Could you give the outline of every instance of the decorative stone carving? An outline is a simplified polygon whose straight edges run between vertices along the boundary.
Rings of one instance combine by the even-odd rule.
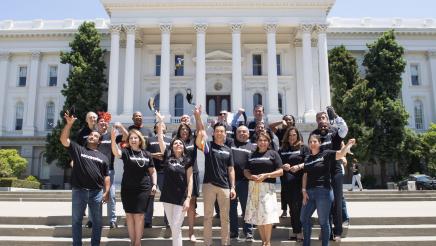
[[[231,25],[232,33],[240,33],[243,25],[239,23],[236,23]]]
[[[32,60],[39,60],[41,56],[41,52],[39,51],[33,51],[31,55]]]
[[[170,24],[160,24],[160,26],[159,27],[162,33],[170,33],[172,30],[172,25]]]
[[[137,28],[136,25],[123,25],[124,31],[125,29],[126,34],[133,34],[135,33]]]
[[[207,27],[207,24],[195,24],[194,26],[194,30],[195,29],[197,33],[205,33],[207,29],[208,25]]]
[[[110,25],[109,29],[110,33],[115,34],[119,34],[122,28],[122,26],[120,25]]]
[[[294,46],[297,47],[302,47],[302,40],[300,39],[295,39],[294,42]]]
[[[328,27],[328,25],[326,24],[317,24],[315,27],[316,32],[319,33],[325,33]]]
[[[313,29],[314,25],[312,24],[300,24],[299,29],[301,32],[306,33],[311,33]]]
[[[276,33],[277,29],[277,24],[265,24],[264,27],[265,32],[270,33]]]

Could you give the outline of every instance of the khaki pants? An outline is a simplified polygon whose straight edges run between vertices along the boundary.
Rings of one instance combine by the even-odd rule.
[[[213,219],[214,207],[215,200],[217,199],[220,210],[221,232],[221,245],[230,245],[229,230],[229,219],[230,197],[230,189],[226,188],[222,188],[209,183],[203,184],[204,210],[204,245],[212,245],[212,223]]]

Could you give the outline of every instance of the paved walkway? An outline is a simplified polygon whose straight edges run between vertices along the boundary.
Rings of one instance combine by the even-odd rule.
[[[348,202],[347,204],[350,217],[432,217],[436,217],[436,201],[419,201],[417,202]],[[5,217],[35,217],[58,216],[62,216],[71,215],[71,202],[4,202],[0,202],[0,216]],[[163,207],[161,202],[155,202],[155,216],[163,216]],[[120,201],[116,206],[116,214],[120,216],[125,215]],[[203,205],[200,201],[198,204],[197,212],[201,215],[203,215]],[[104,206],[104,214],[106,214],[106,206]]]

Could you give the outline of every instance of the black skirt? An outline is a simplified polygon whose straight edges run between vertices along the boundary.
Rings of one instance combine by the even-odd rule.
[[[200,192],[199,190],[200,186],[199,181],[199,174],[198,172],[194,172],[193,175],[193,184],[192,197],[198,197],[200,196]]]
[[[150,196],[150,191],[145,190],[131,189],[121,189],[121,198],[123,206],[124,209],[126,213],[145,213],[147,210],[147,206],[149,206],[149,204],[153,202],[154,196]]]

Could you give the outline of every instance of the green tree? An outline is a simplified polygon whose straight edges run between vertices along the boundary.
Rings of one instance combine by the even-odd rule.
[[[427,162],[428,173],[434,176],[436,175],[436,124],[432,123],[427,131],[421,135],[422,142],[423,146],[423,155],[425,159],[426,164]]]
[[[366,127],[372,130],[372,134],[364,141],[367,141],[367,159],[371,159],[377,163],[381,169],[381,180],[383,186],[387,181],[387,165],[397,162],[401,150],[401,146],[405,138],[408,115],[403,106],[399,98],[402,85],[401,75],[404,71],[406,63],[403,57],[404,53],[404,48],[397,43],[393,30],[386,32],[373,43],[366,45],[369,49],[364,58],[363,64],[366,68],[366,79],[368,82],[368,88],[374,88],[374,93],[373,98],[368,103],[366,110],[368,113],[365,122]]]
[[[26,169],[27,165],[27,160],[21,157],[16,149],[0,149],[0,177],[20,177],[21,173]]]
[[[71,138],[75,140],[78,130],[86,124],[85,117],[87,112],[104,110],[107,106],[102,99],[103,95],[107,88],[107,84],[104,72],[106,66],[104,60],[104,56],[105,50],[100,47],[101,35],[97,30],[93,22],[85,22],[78,28],[78,32],[70,44],[71,52],[61,53],[61,63],[66,64],[70,64],[71,68],[67,80],[68,83],[63,86],[62,94],[65,98],[65,103],[60,115],[63,120],[64,112],[74,106],[76,111],[75,115],[78,119],[74,125]],[[65,149],[60,143],[59,139],[61,131],[65,124],[61,119],[49,135],[48,133],[46,146],[47,154],[46,156],[49,163],[56,160],[58,165],[62,167],[68,167],[69,159]]]

